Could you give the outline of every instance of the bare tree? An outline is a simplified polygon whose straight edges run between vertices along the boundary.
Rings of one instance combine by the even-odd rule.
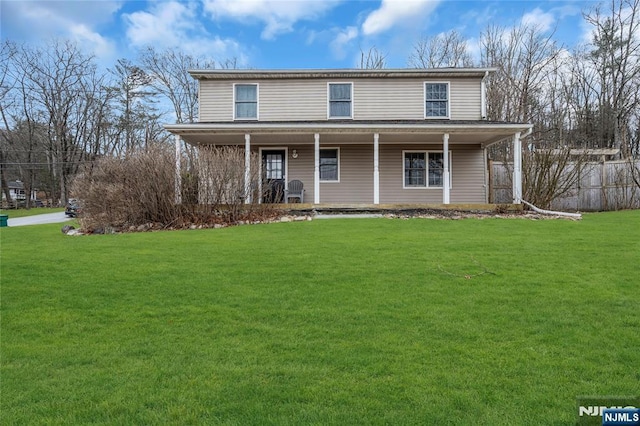
[[[386,54],[384,54],[380,51],[374,46],[372,46],[366,52],[361,49],[359,69],[382,69],[386,68]]]
[[[469,67],[473,66],[473,60],[470,54],[466,40],[456,31],[453,30],[448,32],[439,34],[433,37],[423,37],[416,43],[408,61],[408,66],[416,68],[460,67]]]
[[[10,94],[13,84],[10,80],[9,76],[10,72],[10,66],[13,62],[16,52],[16,48],[14,44],[5,40],[0,47],[0,114],[4,127],[0,133],[0,184],[3,192],[8,203],[12,202],[11,195],[8,186],[6,168],[7,168],[8,150],[11,139],[9,135],[8,110],[10,107]]]
[[[226,60],[219,63],[212,59],[192,56],[181,51],[176,48],[170,48],[160,52],[152,47],[148,47],[140,53],[140,63],[142,68],[151,79],[149,85],[160,95],[171,103],[176,123],[192,123],[198,121],[198,104],[199,82],[191,77],[189,70],[198,69],[233,68],[237,65],[235,59]],[[186,153],[187,164],[182,169],[194,175],[198,174],[194,170],[197,160],[197,149],[190,145],[183,144],[182,148]]]
[[[47,134],[44,116],[30,94],[28,87],[28,79],[23,67],[24,61],[24,51],[22,47],[7,43],[3,46],[10,46],[11,54],[3,63],[3,101],[1,111],[2,122],[5,128],[2,133],[2,173],[10,172],[12,179],[19,179],[23,183],[26,194],[30,194],[36,185],[36,176],[40,177],[40,184],[49,180],[41,176],[41,167],[46,161],[44,154],[44,148]],[[32,200],[30,196],[25,199],[25,206],[29,208]],[[10,198],[7,193],[7,199],[11,202]]]
[[[598,78],[593,84],[598,93],[598,110],[602,125],[611,130],[610,146],[619,149],[626,155],[630,154],[630,136],[628,132],[630,120],[640,105],[640,0],[612,0],[607,6],[607,11],[600,5],[584,16],[593,29],[592,49],[586,57]]]
[[[536,106],[540,104],[538,97],[545,87],[545,77],[550,73],[557,73],[558,58],[562,50],[557,45],[551,35],[546,35],[536,26],[522,25],[509,30],[498,26],[490,26],[481,34],[481,66],[495,67],[499,70],[489,77],[487,84],[487,106],[489,119],[518,122],[528,122],[532,120]]]
[[[75,44],[68,41],[53,41],[42,47],[32,47],[24,46],[20,49],[16,63],[16,79],[20,81],[24,116],[29,118],[30,122],[46,123],[47,129],[47,145],[43,148],[48,157],[49,170],[57,182],[56,187],[60,203],[65,203],[68,197],[70,179],[77,171],[80,164],[92,158],[90,154],[98,151],[97,145],[100,140],[98,130],[109,97],[104,89],[104,74],[99,73],[92,57],[84,55]]]
[[[137,147],[145,146],[152,140],[157,138],[158,121],[161,115],[156,110],[153,96],[157,93],[150,86],[153,79],[140,67],[125,59],[119,59],[114,68],[110,72],[114,80],[110,88],[110,92],[113,96],[115,102],[112,120],[110,143],[105,147],[108,154],[117,154],[130,151]]]
[[[152,47],[148,47],[140,53],[140,61],[142,69],[150,80],[148,84],[161,95],[171,102],[174,111],[176,123],[189,123],[196,122],[198,117],[198,82],[192,78],[188,71],[194,69],[213,69],[217,67],[224,68],[235,68],[235,60],[229,60],[219,63],[212,59],[192,56],[176,48],[170,48],[163,51],[159,51]]]

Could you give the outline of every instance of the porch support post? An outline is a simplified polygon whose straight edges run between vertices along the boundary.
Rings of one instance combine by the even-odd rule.
[[[181,179],[181,136],[176,134],[174,137],[175,143],[175,179],[174,196],[174,200],[176,204],[182,204],[182,197],[181,190],[182,186]]]
[[[320,170],[319,168],[320,134],[315,132],[314,137],[314,204],[320,204]]]
[[[443,136],[443,199],[443,204],[450,204],[450,181],[449,158],[449,134],[445,133]]]
[[[379,183],[379,134],[375,132],[374,137],[374,172],[373,176],[374,190],[374,201],[373,199],[374,204],[380,204],[379,195],[380,190]]]
[[[251,175],[251,162],[250,141],[251,137],[250,134],[245,134],[245,173],[244,177],[245,185],[244,191],[245,193],[245,204],[249,204],[251,201],[251,186],[250,188],[251,182],[250,183]]]
[[[513,154],[514,158],[513,165],[513,175],[512,179],[513,185],[513,202],[516,204],[520,204],[522,201],[522,156],[521,133],[517,132],[513,138]]]

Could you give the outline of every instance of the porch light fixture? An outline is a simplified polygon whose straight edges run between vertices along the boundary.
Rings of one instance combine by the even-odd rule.
[[[292,154],[292,158],[296,159],[297,157],[298,159],[298,154],[296,149],[293,149]]]

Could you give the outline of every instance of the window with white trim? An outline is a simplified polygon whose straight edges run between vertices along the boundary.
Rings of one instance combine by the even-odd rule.
[[[240,120],[256,120],[258,117],[258,84],[236,84],[234,87],[235,115],[235,119]]]
[[[426,188],[431,187],[442,188],[444,181],[444,156],[442,151],[403,151],[403,188]],[[449,155],[449,168],[451,171],[451,155]]]
[[[449,118],[449,83],[425,83],[425,118]]]
[[[327,182],[339,182],[339,148],[324,148],[319,150],[319,163],[320,181]]]
[[[328,114],[329,118],[352,118],[352,107],[353,83],[328,83]]]

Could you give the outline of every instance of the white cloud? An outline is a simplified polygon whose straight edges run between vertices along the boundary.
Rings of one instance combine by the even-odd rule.
[[[36,42],[50,38],[65,38],[74,42],[86,52],[94,54],[100,58],[109,58],[115,55],[114,42],[98,33],[96,28],[113,20],[122,5],[122,1],[75,2],[51,1],[2,1],[1,25],[6,33],[11,33],[13,38],[23,41]]]
[[[210,14],[214,20],[223,19],[229,19],[245,23],[249,21],[262,22],[265,26],[260,37],[268,40],[273,39],[279,34],[291,32],[295,23],[301,20],[315,20],[334,7],[339,4],[340,0],[317,0],[313,1],[305,0],[290,0],[286,1],[278,0],[204,0],[204,10]]]
[[[441,0],[382,0],[380,8],[370,13],[365,20],[362,26],[362,31],[364,35],[374,35],[385,31],[399,25],[406,25],[408,21],[412,21],[417,18],[421,18],[430,13],[437,7]]]
[[[549,12],[545,12],[539,8],[535,8],[534,10],[523,15],[521,21],[522,25],[534,27],[538,29],[543,32],[548,31],[553,28],[556,18],[553,13]]]
[[[164,46],[174,46],[178,44],[181,39],[185,38],[188,31],[198,28],[194,7],[173,1],[170,2],[157,3],[148,11],[139,11],[122,15],[128,27],[126,33],[128,38],[133,45],[140,46],[159,43]]]
[[[107,60],[115,56],[116,50],[113,41],[104,37],[98,33],[91,31],[85,24],[75,24],[70,26],[69,30],[72,37],[84,51],[91,51],[99,58]]]
[[[338,31],[338,33],[330,44],[330,48],[333,54],[336,59],[343,59],[346,55],[345,49],[347,48],[350,43],[358,37],[359,33],[358,28],[351,26],[344,29]]]
[[[482,28],[494,23],[499,20],[498,15],[500,14],[499,9],[497,9],[493,3],[481,9],[470,8],[466,11],[460,15],[460,19],[461,23],[465,26],[470,25]]]
[[[234,57],[238,59],[239,64],[244,64],[247,60],[239,43],[229,38],[223,38],[209,34],[199,21],[199,15],[195,3],[188,4],[172,1],[156,3],[148,10],[135,12],[122,15],[128,27],[126,33],[131,44],[138,47],[149,45],[162,48],[179,47],[185,52],[199,56],[226,58]]]
[[[480,63],[482,54],[482,46],[480,40],[477,38],[474,37],[466,39],[467,51],[475,63],[478,64]]]

